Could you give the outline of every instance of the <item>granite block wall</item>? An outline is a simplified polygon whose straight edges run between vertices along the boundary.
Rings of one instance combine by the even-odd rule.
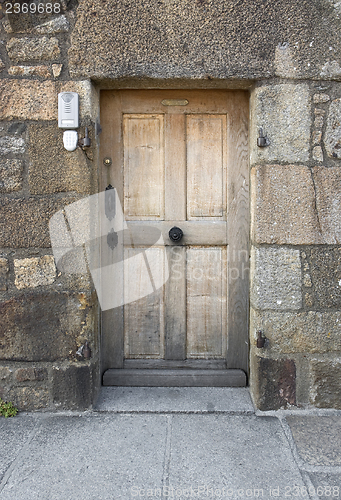
[[[90,276],[61,273],[55,268],[47,227],[50,217],[66,205],[97,191],[101,160],[98,155],[99,92],[103,88],[205,88],[248,89],[250,93],[251,267],[250,300],[250,388],[256,406],[263,410],[309,406],[341,408],[341,333],[340,326],[341,278],[341,79],[340,3],[333,0],[205,0],[177,2],[162,0],[103,2],[99,0],[63,0],[41,4],[40,12],[26,12],[23,1],[11,9],[0,1],[0,343],[0,396],[27,410],[91,407],[100,382],[100,345],[98,305]],[[88,127],[93,146],[68,153],[62,146],[62,133],[57,126],[57,93],[69,90],[80,94],[80,136],[84,137],[84,127]],[[87,339],[93,352],[90,360],[81,359],[76,352]],[[265,148],[259,148],[256,141],[261,126],[269,142]],[[258,330],[266,339],[264,348],[257,348]]]

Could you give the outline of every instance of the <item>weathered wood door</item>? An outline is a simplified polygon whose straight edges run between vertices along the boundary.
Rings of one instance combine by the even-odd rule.
[[[122,279],[117,280],[124,288],[125,305],[102,313],[103,381],[104,385],[245,385],[248,353],[248,152],[247,148],[248,96],[244,91],[121,90],[101,92],[101,158],[103,162],[102,191],[110,183],[117,191],[128,227],[138,238],[138,242],[126,238],[122,255]],[[175,226],[183,231],[182,240],[175,242],[170,239],[169,230]]]

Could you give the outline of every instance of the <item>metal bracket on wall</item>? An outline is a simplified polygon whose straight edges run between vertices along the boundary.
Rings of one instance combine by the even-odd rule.
[[[96,122],[95,125],[95,132],[96,136],[100,134],[102,132],[102,128],[100,124],[101,123]]]
[[[264,134],[262,126],[259,130],[259,136],[257,139],[257,146],[260,147],[266,147],[270,145],[270,143],[267,137]]]

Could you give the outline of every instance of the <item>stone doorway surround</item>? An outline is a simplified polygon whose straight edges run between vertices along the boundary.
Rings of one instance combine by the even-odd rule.
[[[48,230],[49,217],[65,206],[98,191],[99,158],[98,154],[99,90],[106,88],[224,88],[249,90],[250,94],[251,277],[250,300],[250,387],[255,405],[263,411],[294,406],[341,407],[341,273],[340,221],[341,191],[341,75],[340,6],[333,0],[282,0],[276,1],[248,0],[242,10],[234,0],[186,3],[181,8],[172,3],[133,1],[128,7],[119,0],[114,10],[101,1],[78,0],[64,5],[62,12],[47,16],[1,15],[0,87],[2,98],[0,109],[0,288],[1,311],[0,340],[0,396],[13,401],[22,409],[78,409],[91,407],[100,385],[100,338],[96,297],[89,276],[60,274],[54,265]],[[62,133],[57,126],[57,93],[65,90],[78,92],[80,96],[80,136],[84,138],[84,127],[89,126],[92,148],[68,153],[62,148]],[[76,352],[87,339],[93,353],[90,360],[78,359]],[[257,146],[260,126],[269,141],[263,149]],[[257,347],[257,330],[266,338],[264,349]]]

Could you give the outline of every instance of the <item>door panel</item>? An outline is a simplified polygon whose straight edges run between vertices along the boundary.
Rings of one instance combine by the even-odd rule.
[[[125,306],[103,313],[103,343],[107,347],[102,366],[102,370],[127,368],[126,373],[132,369],[157,367],[161,370],[171,367],[198,369],[225,368],[247,369],[248,275],[239,273],[242,263],[236,253],[245,249],[245,267],[248,267],[248,219],[247,96],[246,92],[210,91],[122,91],[102,91],[101,103],[102,123],[101,156],[112,158],[112,166],[103,169],[102,190],[110,183],[116,188],[122,203],[128,229],[124,244],[124,257],[120,272],[124,289]],[[174,226],[180,227],[185,235],[177,245],[169,239],[168,232]],[[197,386],[200,380],[208,381],[207,373],[196,381],[192,371],[189,379]],[[164,372],[160,373],[160,379],[155,378],[155,385],[164,385]],[[224,377],[214,374],[221,384]],[[187,106],[179,105],[184,99],[188,101]],[[231,283],[232,270],[236,276]],[[238,295],[232,298],[231,289]],[[110,373],[105,380],[113,380]],[[148,373],[148,386],[152,379]]]
[[[186,131],[187,159],[187,211],[188,219],[207,217],[216,217],[220,218],[226,215],[226,178],[225,174],[226,166],[226,115],[187,115],[186,120],[187,124]]]
[[[125,342],[125,358],[164,358],[164,324],[163,320],[164,310],[164,296],[163,289],[159,287],[160,283],[155,283],[154,276],[159,278],[161,285],[164,281],[163,276],[165,263],[164,258],[165,249],[152,247],[143,251],[139,248],[126,248],[124,264],[124,291],[125,295],[124,318]]]
[[[226,358],[226,338],[227,334],[226,317],[226,248],[206,248],[188,247],[187,253],[187,358]]]
[[[127,219],[164,219],[164,136],[163,115],[134,115],[124,114],[123,120],[124,177],[124,212]]]

